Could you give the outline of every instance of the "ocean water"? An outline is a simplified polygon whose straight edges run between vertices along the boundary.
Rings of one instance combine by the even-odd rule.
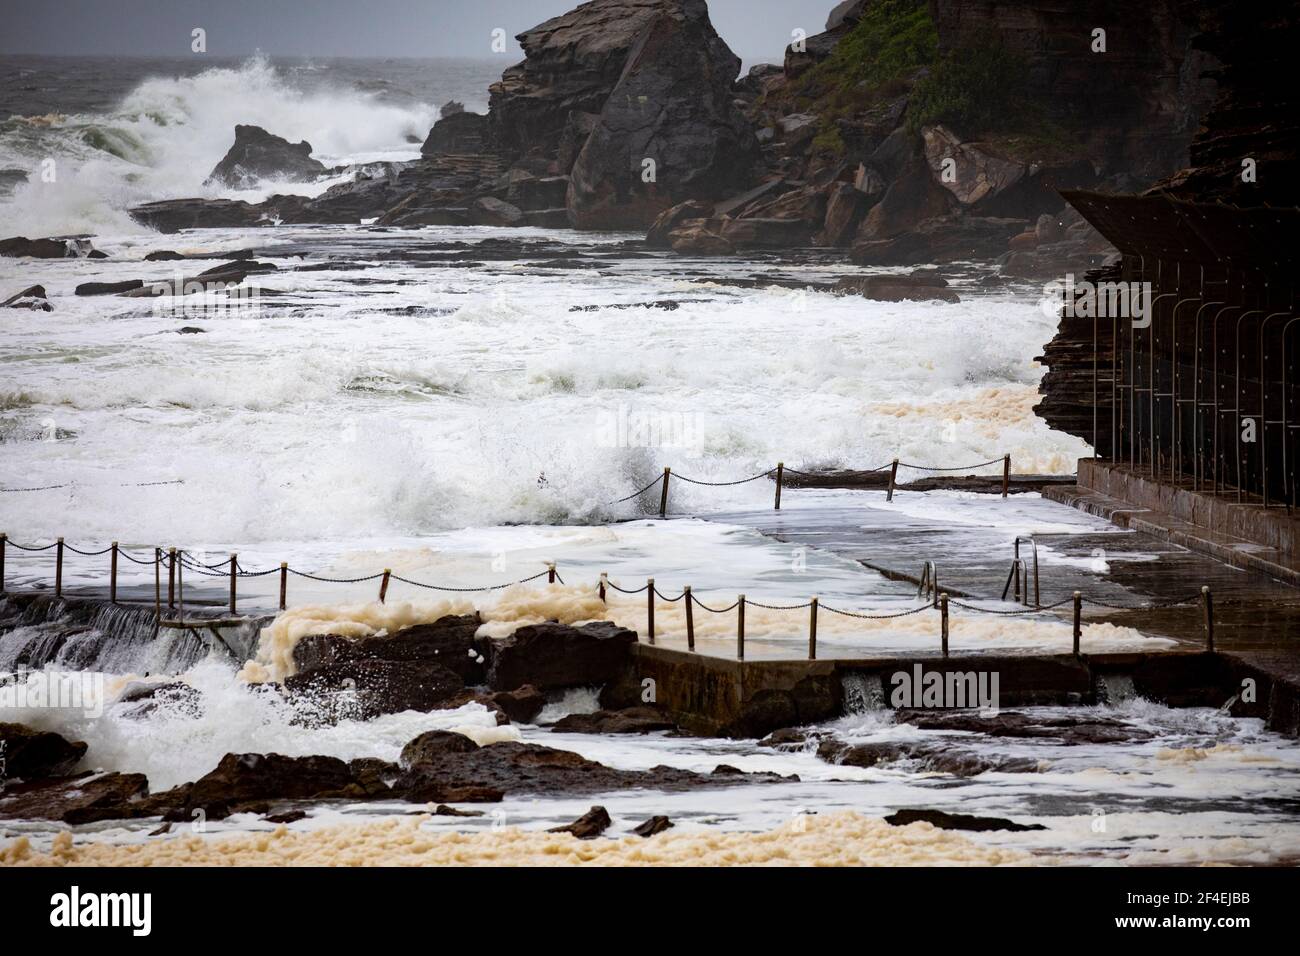
[[[677,476],[724,483],[773,468],[876,467],[894,458],[945,468],[1012,455],[1016,471],[1068,473],[1089,448],[1032,415],[1042,370],[1033,360],[1054,330],[1031,284],[988,285],[966,264],[944,268],[961,303],[884,303],[788,288],[788,281],[829,282],[853,269],[835,255],[715,261],[625,249],[626,235],[491,229],[316,227],[154,234],[131,221],[125,209],[141,201],[193,195],[256,199],[271,191],[317,193],[343,177],[236,192],[202,185],[242,122],[307,141],[328,166],[413,158],[441,103],[453,98],[481,111],[500,61],[118,61],[0,58],[0,169],[31,172],[28,183],[0,175],[0,237],[91,234],[107,260],[0,260],[0,297],[40,282],[54,311],[0,310],[0,528],[14,541],[41,545],[60,535],[81,548],[179,546],[210,562],[237,550],[246,569],[291,565],[350,579],[389,566],[405,576],[463,587],[522,578],[557,560],[570,585],[590,584],[602,570],[633,586],[652,573],[673,594],[680,586],[801,601],[811,587],[845,607],[910,605],[910,588],[814,547],[793,564],[791,548],[708,515],[771,506],[771,482],[716,486],[672,480],[669,523],[647,520],[659,507],[655,494],[623,501],[670,467]],[[545,726],[519,728],[521,738],[573,749],[617,767],[736,765],[801,775],[802,784],[671,795],[635,792],[602,798],[620,823],[666,811],[685,826],[766,829],[800,812],[924,805],[1046,821],[1049,831],[978,839],[1088,859],[1294,860],[1295,748],[1250,722],[1135,703],[1120,705],[1120,717],[1157,732],[1143,744],[1051,749],[1022,741],[992,745],[1045,761],[1043,774],[986,774],[960,783],[903,768],[860,770],[738,742],[653,736],[614,740],[551,734]],[[228,662],[205,660],[186,668],[202,706],[140,718],[115,705],[93,722],[45,711],[13,716],[90,742],[86,768],[146,771],[155,790],[196,778],[230,750],[393,758],[408,739],[436,726],[481,733],[494,722],[478,707],[319,728],[301,726],[278,698],[241,682]],[[250,280],[259,297],[237,309],[215,294],[171,302],[72,294],[79,282],[173,279],[175,264],[142,261],[161,249],[216,255],[250,249],[279,270]],[[1065,623],[997,622],[989,631],[954,629],[956,645],[1050,649],[1069,639]],[[289,605],[344,619],[369,612],[330,607],[373,600],[373,582],[339,586],[293,578]],[[824,626],[823,645],[882,651],[932,640],[933,622],[904,621],[859,634]],[[1095,533],[1103,522],[1026,497],[1003,509],[1009,537],[1050,524]],[[572,820],[591,801],[525,798],[502,805],[510,822],[534,828]],[[10,551],[6,578],[15,587],[49,586],[50,555]],[[877,712],[846,717],[831,729],[848,739],[876,740],[907,732]],[[475,260],[476,243],[505,237],[540,244],[531,261]],[[978,501],[916,494],[896,504],[962,519]],[[68,555],[70,587],[102,586],[105,558]],[[275,575],[241,583],[242,608],[269,611],[277,597]],[[301,827],[412,809],[396,806],[321,810]],[[786,491],[786,508],[857,502],[851,493]],[[148,831],[107,825],[81,829],[89,838],[132,842]],[[152,594],[152,568],[123,563],[123,586]],[[545,718],[595,706],[589,691],[552,703]],[[0,832],[49,842],[47,824],[14,824]],[[1113,829],[1099,834],[1085,794],[1098,794]],[[764,644],[767,618],[753,611],[753,653],[777,652]],[[187,574],[189,591],[221,600],[220,587]],[[679,640],[670,608],[661,609],[664,641]],[[394,583],[393,604],[426,597]],[[262,828],[241,817],[213,830]],[[41,181],[42,161],[54,160],[55,182]],[[438,818],[435,827],[490,825]],[[454,246],[464,259],[435,261]],[[330,271],[293,271],[333,261]]]

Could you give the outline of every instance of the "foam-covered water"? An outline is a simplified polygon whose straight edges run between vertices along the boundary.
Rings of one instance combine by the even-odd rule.
[[[258,201],[273,192],[316,194],[339,178],[312,183],[265,183],[255,190],[241,191],[203,184],[210,170],[232,144],[236,124],[254,124],[293,142],[309,141],[315,158],[329,166],[415,158],[441,104],[455,97],[480,112],[486,105],[486,85],[500,63],[469,61],[401,61],[385,64],[366,61],[276,61],[260,56],[241,61],[203,59],[108,62],[22,57],[0,58],[0,69],[13,84],[0,103],[0,170],[24,170],[29,176],[9,197],[0,196],[0,237],[18,234],[33,236],[136,230],[124,210],[138,203],[181,196],[229,197]]]

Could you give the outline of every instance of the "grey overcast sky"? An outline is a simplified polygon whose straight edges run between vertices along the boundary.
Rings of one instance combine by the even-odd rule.
[[[577,0],[0,0],[0,54],[51,54],[137,56],[189,55],[191,31],[197,26],[206,29],[209,55],[237,56],[259,51],[272,55],[302,56],[427,57],[491,57],[491,31],[502,27],[510,38],[509,56],[519,54],[513,35],[577,5]],[[819,33],[837,0],[709,0],[711,20],[735,53],[748,60],[779,60],[795,28]]]

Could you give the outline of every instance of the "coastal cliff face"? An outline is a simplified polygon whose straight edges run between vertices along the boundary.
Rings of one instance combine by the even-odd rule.
[[[289,195],[218,210],[211,200],[172,201],[136,210],[137,218],[163,228],[181,228],[219,211],[225,222],[355,222],[370,218],[389,226],[482,224],[647,230],[650,243],[692,255],[814,245],[846,248],[862,267],[996,259],[1004,275],[1043,279],[1100,266],[1115,250],[1064,203],[1058,191],[1079,188],[1123,192],[1141,189],[1185,165],[1192,134],[1214,88],[1200,73],[1223,50],[1192,38],[1231,17],[1225,4],[1199,15],[1180,0],[1157,0],[1137,8],[1112,0],[846,0],[831,9],[826,30],[787,50],[782,64],[760,64],[737,82],[739,61],[712,27],[705,0],[592,0],[518,35],[526,57],[491,87],[488,115],[452,111],[433,127],[417,161],[357,171],[356,178],[311,199]],[[1203,149],[1229,156],[1235,148],[1231,127]],[[1263,107],[1237,104],[1241,118]]]
[[[1044,105],[1048,118],[1072,132],[1084,154],[1098,166],[1101,178],[1126,175],[1134,181],[1148,183],[1186,164],[1188,146],[1214,89],[1200,74],[1213,63],[1202,50],[1192,48],[1193,25],[1182,17],[1178,0],[1157,0],[1145,4],[1108,0],[931,0],[932,13],[942,49],[970,49],[993,39],[1024,62],[1027,92]],[[1096,51],[1093,30],[1104,30],[1105,52]]]
[[[1179,4],[1179,12],[1193,32],[1191,44],[1215,61],[1216,96],[1188,150],[1190,164],[1148,188],[1146,196],[1167,195],[1190,202],[1225,204],[1241,208],[1245,217],[1300,204],[1300,120],[1292,65],[1300,34],[1300,12],[1293,3],[1268,2],[1246,9],[1225,0]],[[1093,442],[1093,320],[1063,317],[1039,360],[1048,370],[1039,386],[1043,398],[1034,411],[1052,427]],[[1097,394],[1099,454],[1109,458],[1110,396],[1106,387]],[[1111,373],[1105,359],[1112,347],[1111,322],[1101,322],[1097,329],[1097,349],[1104,359],[1098,375],[1104,382]],[[1242,293],[1267,301],[1269,263],[1261,263]],[[1117,265],[1088,278],[1117,281],[1121,273]],[[1284,288],[1291,276],[1275,274],[1275,288]],[[1255,162],[1253,174],[1244,176],[1246,160]]]

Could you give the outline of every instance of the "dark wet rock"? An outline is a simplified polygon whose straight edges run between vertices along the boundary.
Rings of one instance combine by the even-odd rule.
[[[861,230],[851,250],[851,260],[860,265],[915,265],[927,263],[941,263],[972,259],[993,260],[1003,254],[1010,238],[1024,229],[1026,220],[963,216],[943,216],[925,220],[906,231],[886,239],[863,239]]]
[[[700,220],[708,218],[712,213],[715,204],[707,200],[688,200],[671,207],[660,214],[654,221],[646,235],[646,244],[658,248],[670,248],[672,244],[671,234],[676,228],[687,220]]]
[[[469,221],[477,225],[510,226],[523,224],[524,212],[508,202],[489,196],[477,198],[468,208]]]
[[[843,277],[835,283],[835,290],[844,293],[855,293],[869,299],[880,301],[941,301],[951,303],[959,302],[959,296],[947,286],[946,281],[939,277],[886,275]]]
[[[33,285],[10,297],[0,304],[0,308],[14,308],[48,312],[53,310],[53,306],[48,302],[45,289],[40,285]]]
[[[434,815],[467,818],[480,817],[484,815],[484,811],[466,810],[451,807],[445,804],[439,804],[434,811]]]
[[[371,778],[368,788],[349,765],[338,758],[322,756],[289,757],[276,754],[225,754],[216,768],[196,781],[150,797],[141,803],[138,809],[163,814],[164,819],[183,822],[194,818],[196,812],[209,819],[221,819],[233,813],[257,811],[270,800],[368,799],[386,794],[387,788],[379,789],[382,783]]]
[[[548,156],[556,154],[566,134],[585,143],[595,116],[599,115],[623,72],[625,64],[644,27],[673,4],[670,0],[597,0],[546,21],[516,36],[526,59],[505,70],[500,80],[490,87],[489,117],[492,145],[510,158],[520,157],[533,148]],[[571,120],[576,128],[568,134]]]
[[[1152,733],[1119,720],[1098,715],[1078,714],[1029,714],[1013,711],[982,714],[978,711],[901,709],[895,711],[896,720],[926,730],[963,731],[997,737],[1053,739],[1065,744],[1085,744],[1112,743],[1151,739]]]
[[[77,296],[93,296],[115,294],[140,288],[144,285],[144,281],[140,279],[133,279],[119,282],[91,282],[79,284],[74,291]]]
[[[560,827],[551,828],[546,832],[555,833],[568,833],[579,839],[587,840],[596,838],[608,828],[612,822],[610,817],[604,807],[594,805],[589,811],[571,823]]]
[[[830,763],[858,767],[870,767],[906,762],[921,771],[944,773],[962,777],[971,777],[987,772],[1022,773],[1039,772],[1039,763],[1036,759],[993,755],[986,755],[960,749],[947,743],[929,742],[881,742],[850,744],[834,739],[826,739],[819,743],[817,753],[820,758]]]
[[[488,695],[493,705],[501,710],[512,723],[531,723],[545,706],[546,698],[542,692],[532,685],[525,685],[510,691],[500,691]]]
[[[486,655],[491,654],[492,644],[486,639],[475,638],[475,633],[482,622],[476,614],[459,616],[446,616],[432,623],[408,627],[391,634],[357,638],[334,635],[309,635],[299,640],[292,653],[299,675],[320,666],[361,660],[423,661],[436,663],[456,673],[466,685],[486,684]]]
[[[566,201],[569,181],[568,176],[537,176],[525,170],[513,169],[508,175],[508,185],[505,199],[525,212],[541,213],[557,209],[564,210],[567,217]]]
[[[184,326],[175,330],[177,334],[205,334],[206,330],[200,327],[192,326]]]
[[[676,730],[676,724],[658,707],[640,706],[619,710],[601,710],[588,714],[569,714],[552,726],[552,732],[563,733],[606,734],[642,734],[654,732]]]
[[[713,29],[704,0],[663,0],[643,27],[629,51],[619,77],[573,167],[567,203],[573,225],[585,229],[648,229],[660,213],[685,199],[716,197],[748,180],[759,153],[752,127],[733,102],[732,87],[741,63]],[[610,8],[629,5],[627,0],[596,0],[574,10],[598,16]],[[645,182],[643,160],[655,162],[655,181]]]
[[[579,627],[549,623],[521,627],[508,637],[493,640],[486,683],[495,690],[511,690],[530,684],[544,692],[572,687],[600,685],[617,678],[631,659],[632,646],[638,641],[635,632],[608,622],[596,622]]]
[[[284,679],[284,688],[291,700],[305,699],[312,704],[313,713],[328,718],[370,719],[380,715],[408,711],[427,712],[437,708],[464,688],[464,681],[457,673],[433,661],[368,659],[347,661],[319,666]]]
[[[670,818],[664,815],[655,815],[640,824],[631,831],[642,838],[650,838],[674,826]]]
[[[50,238],[29,239],[21,236],[0,240],[0,256],[9,257],[23,257],[47,259],[58,259],[75,257],[76,253],[71,248],[67,240]]]
[[[710,773],[715,776],[743,776],[745,772],[734,766],[726,764],[718,764]]]
[[[974,832],[1001,831],[1021,832],[1025,831],[1046,830],[1045,826],[1037,824],[1019,824],[1007,819],[948,813],[943,811],[927,809],[903,809],[883,818],[888,823],[895,826],[904,826],[918,822],[927,822],[940,829],[969,831]]]
[[[163,822],[160,826],[149,832],[148,836],[158,836],[166,834],[170,832],[172,827],[172,822]]]
[[[108,773],[97,775],[86,774],[69,778],[32,780],[26,783],[8,785],[0,794],[0,818],[53,820],[76,824],[153,815],[143,808],[142,801],[148,792],[147,779],[143,774]]]
[[[758,746],[787,750],[802,750],[811,742],[815,743],[828,735],[828,732],[820,732],[799,728],[783,728],[772,732],[758,741]]]
[[[201,272],[196,276],[197,280],[206,283],[222,282],[232,284],[241,282],[250,275],[266,274],[278,271],[278,267],[271,263],[257,261],[249,259],[238,259],[215,266]]]
[[[309,815],[304,810],[291,810],[287,811],[268,815],[264,817],[266,822],[282,825],[293,823],[306,818]]]
[[[247,187],[264,179],[311,180],[327,172],[327,168],[320,162],[311,158],[312,146],[305,141],[294,144],[257,126],[238,124],[235,128],[235,140],[230,149],[209,175],[208,181],[234,187]]]
[[[852,183],[838,182],[829,187],[826,199],[826,210],[823,227],[817,238],[817,244],[825,246],[843,246],[851,243],[864,217],[876,199]]]
[[[194,198],[184,198],[153,202],[130,208],[129,213],[137,222],[163,233],[174,233],[185,229],[204,228],[241,228],[269,224],[263,208],[241,200]]]
[[[462,108],[448,113],[444,110],[442,116],[431,129],[421,148],[421,154],[426,157],[447,154],[479,153],[483,151],[487,134],[488,119],[485,115],[466,111]]]
[[[158,250],[147,254],[144,258],[144,261],[154,262],[163,261],[181,261],[186,259],[186,256],[178,252],[171,250]]]
[[[87,743],[69,740],[56,733],[37,730],[22,724],[0,722],[0,753],[3,775],[0,780],[17,778],[25,780],[67,776],[86,754]]]
[[[459,803],[497,801],[506,793],[513,795],[535,793],[578,795],[630,789],[683,790],[704,785],[723,785],[734,782],[771,782],[781,779],[771,774],[748,774],[730,780],[662,766],[643,771],[620,770],[607,767],[573,752],[517,742],[499,742],[480,747],[465,736],[443,731],[430,731],[408,743],[402,754],[403,773],[392,784],[394,794],[411,801]]]

